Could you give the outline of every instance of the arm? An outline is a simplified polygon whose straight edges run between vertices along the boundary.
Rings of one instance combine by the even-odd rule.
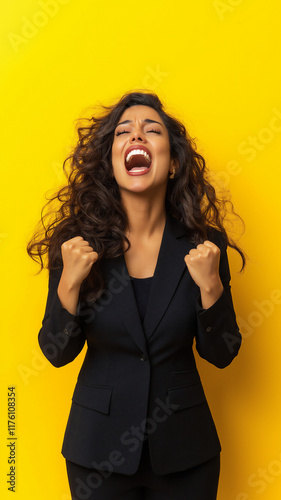
[[[41,328],[38,335],[38,339],[41,350],[48,360],[56,367],[64,366],[73,360],[80,352],[84,346],[85,340],[82,323],[82,319],[77,313],[75,305],[77,302],[77,291],[71,294],[67,294],[60,281],[62,269],[57,270],[50,270],[49,277],[49,288],[45,312]],[[57,293],[59,288],[60,297]],[[73,311],[73,315],[69,310]]]
[[[226,246],[221,241],[217,243],[221,251],[220,256],[219,273],[223,288],[218,298],[210,307],[203,309],[202,305],[201,294],[199,296],[196,303],[197,323],[196,348],[200,356],[219,368],[224,368],[230,364],[239,351],[242,339],[236,319],[231,293],[230,278],[231,280]]]

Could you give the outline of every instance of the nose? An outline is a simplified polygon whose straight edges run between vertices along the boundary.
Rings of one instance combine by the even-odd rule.
[[[141,129],[142,128],[135,128],[131,133],[130,138],[130,142],[138,141],[139,140],[144,141],[145,139],[145,137]]]

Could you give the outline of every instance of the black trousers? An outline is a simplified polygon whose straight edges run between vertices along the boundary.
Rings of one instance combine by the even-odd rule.
[[[139,467],[136,473],[132,475],[126,475],[113,472],[106,474],[101,471],[86,468],[66,460],[66,464],[69,484],[71,492],[72,500],[216,500],[220,469],[220,455],[204,463],[189,469],[160,476],[155,475],[151,467],[148,443],[146,439],[143,444],[143,448]]]

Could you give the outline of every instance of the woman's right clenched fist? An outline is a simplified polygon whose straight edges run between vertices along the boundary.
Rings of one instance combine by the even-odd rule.
[[[98,253],[94,251],[92,247],[89,245],[88,241],[84,240],[82,236],[77,236],[64,242],[61,246],[61,250],[63,262],[63,271],[62,273],[65,281],[73,287],[80,287],[81,284],[91,271],[92,266],[98,258]]]

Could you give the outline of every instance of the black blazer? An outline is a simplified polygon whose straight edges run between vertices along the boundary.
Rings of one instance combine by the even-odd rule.
[[[57,292],[57,288],[62,270],[49,271],[49,289],[45,313],[39,335],[39,344],[44,354],[55,367],[60,367],[72,361],[80,352],[87,340],[87,351],[73,395],[71,408],[63,442],[62,453],[65,458],[84,466],[127,474],[135,474],[139,463],[145,429],[148,436],[152,464],[155,474],[159,475],[182,470],[204,462],[218,454],[221,450],[220,443],[195,363],[192,347],[195,338],[197,352],[204,358],[219,368],[229,365],[238,352],[241,342],[241,336],[237,324],[230,291],[230,275],[226,248],[218,231],[211,230],[209,238],[221,248],[220,275],[224,288],[222,295],[209,309],[202,309],[199,288],[192,279],[183,258],[194,246],[188,238],[188,231],[185,226],[167,213],[166,223],[150,292],[146,314],[142,326],[124,256],[105,261],[105,288],[101,296],[92,306],[79,300],[76,315],[72,315],[61,305]]]

